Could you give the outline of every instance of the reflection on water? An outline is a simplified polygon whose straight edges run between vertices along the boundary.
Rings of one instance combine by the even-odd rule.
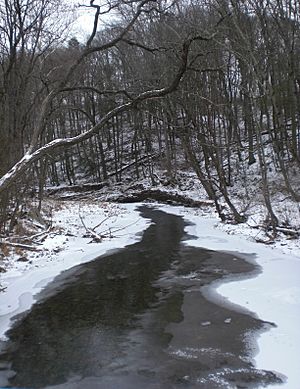
[[[27,314],[20,318],[9,332],[9,340],[1,356],[0,386],[38,388],[101,388],[105,389],[148,388],[226,388],[229,382],[241,387],[254,388],[260,383],[269,382],[277,378],[271,373],[255,371],[249,360],[250,349],[246,339],[247,333],[262,330],[264,323],[247,315],[231,311],[205,300],[200,291],[202,286],[227,274],[253,272],[254,266],[231,255],[185,246],[181,243],[184,236],[184,223],[182,218],[143,206],[141,215],[152,219],[153,223],[145,232],[141,242],[129,246],[119,251],[79,266],[63,273],[40,294],[38,301]]]

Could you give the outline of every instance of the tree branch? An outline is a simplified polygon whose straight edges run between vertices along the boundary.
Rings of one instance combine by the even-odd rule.
[[[45,118],[47,117],[47,114],[52,101],[67,85],[71,79],[75,71],[83,61],[88,56],[95,52],[99,52],[107,50],[115,46],[118,42],[122,40],[132,27],[143,11],[143,7],[148,3],[152,2],[156,2],[156,0],[143,0],[138,3],[137,9],[130,21],[128,23],[116,37],[108,42],[99,46],[91,46],[93,40],[95,36],[97,27],[96,17],[99,17],[99,12],[98,6],[94,5],[92,0],[90,5],[97,9],[96,11],[93,30],[90,36],[82,53],[73,64],[72,64],[63,80],[59,83],[58,87],[52,90],[43,101],[37,123],[33,131],[31,142],[29,147],[28,152],[31,153],[35,150],[38,144],[39,137],[43,130]],[[128,3],[132,3],[136,1],[125,2]]]
[[[102,90],[102,91],[94,87],[88,86],[76,86],[72,87],[68,87],[61,89],[60,93],[66,92],[79,91],[88,91],[93,92],[100,95],[111,95],[124,94],[128,99],[133,100],[133,96],[128,92],[125,90]]]
[[[33,163],[49,153],[61,147],[69,147],[88,139],[101,130],[105,124],[109,122],[111,118],[125,111],[135,108],[139,104],[146,100],[161,98],[176,90],[186,70],[188,61],[188,56],[190,45],[198,38],[191,38],[186,41],[183,44],[181,52],[181,62],[175,75],[172,82],[167,87],[159,89],[151,90],[141,93],[131,101],[116,107],[103,116],[101,120],[87,131],[76,136],[62,139],[55,139],[42,147],[34,151],[30,151],[26,152],[22,159],[14,165],[14,167],[0,179],[0,194],[15,182],[18,178],[22,176]]]

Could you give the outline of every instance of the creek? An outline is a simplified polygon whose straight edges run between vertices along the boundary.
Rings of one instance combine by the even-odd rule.
[[[63,272],[36,297],[37,301],[29,311],[17,317],[7,335],[9,340],[2,345],[0,352],[0,388],[95,389],[175,389],[186,388],[190,389],[257,388],[279,380],[272,372],[256,370],[252,361],[254,350],[252,341],[260,332],[268,329],[268,324],[245,312],[231,309],[206,299],[200,289],[219,279],[254,273],[257,269],[253,264],[236,255],[191,247],[186,244],[185,223],[181,217],[166,213],[150,207],[140,207],[140,215],[153,221],[143,234],[141,241]]]

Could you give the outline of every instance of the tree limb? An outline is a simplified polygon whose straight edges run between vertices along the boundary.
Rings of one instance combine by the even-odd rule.
[[[28,152],[31,153],[35,150],[38,144],[39,137],[43,130],[46,117],[50,106],[53,100],[67,85],[73,76],[75,71],[83,61],[87,57],[93,53],[107,50],[115,46],[120,41],[121,41],[133,26],[143,11],[143,7],[148,3],[157,1],[155,0],[143,0],[139,2],[136,11],[128,23],[116,37],[110,40],[110,41],[99,46],[92,46],[92,42],[94,39],[96,33],[97,25],[96,19],[99,17],[98,6],[94,6],[92,0],[90,5],[94,8],[96,8],[95,20],[93,30],[81,54],[73,64],[72,64],[63,80],[59,84],[59,85],[48,94],[42,103],[40,113],[35,128],[34,128],[32,137]],[[128,2],[133,4],[134,1]]]
[[[136,107],[145,100],[161,98],[175,91],[179,85],[182,78],[187,68],[189,51],[191,44],[198,39],[210,39],[199,36],[190,38],[183,43],[181,51],[181,60],[177,71],[170,85],[163,88],[146,91],[141,93],[131,101],[120,105],[116,107],[103,116],[101,120],[95,125],[85,132],[73,137],[58,139],[56,139],[41,147],[34,151],[30,148],[25,154],[0,180],[0,194],[18,180],[27,170],[33,163],[49,153],[59,148],[72,146],[90,138],[101,130],[105,124],[109,122],[112,118],[121,113]],[[52,99],[49,93],[48,99]]]
[[[0,245],[7,245],[12,247],[24,249],[34,251],[40,251],[43,249],[40,249],[34,246],[25,244],[9,242],[10,241],[6,241],[4,242],[0,242]]]

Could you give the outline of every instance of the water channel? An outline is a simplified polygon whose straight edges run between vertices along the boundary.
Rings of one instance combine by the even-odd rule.
[[[256,370],[252,362],[253,344],[250,340],[269,326],[246,312],[239,312],[207,300],[201,293],[201,287],[228,275],[252,274],[257,270],[254,265],[236,255],[190,247],[183,242],[189,238],[184,232],[185,222],[181,217],[165,213],[150,207],[140,207],[141,216],[151,219],[152,223],[144,233],[141,241],[78,266],[62,273],[37,296],[37,301],[30,311],[18,316],[8,334],[9,340],[0,346],[0,388],[105,389],[189,389],[258,388],[279,380],[272,372]]]

